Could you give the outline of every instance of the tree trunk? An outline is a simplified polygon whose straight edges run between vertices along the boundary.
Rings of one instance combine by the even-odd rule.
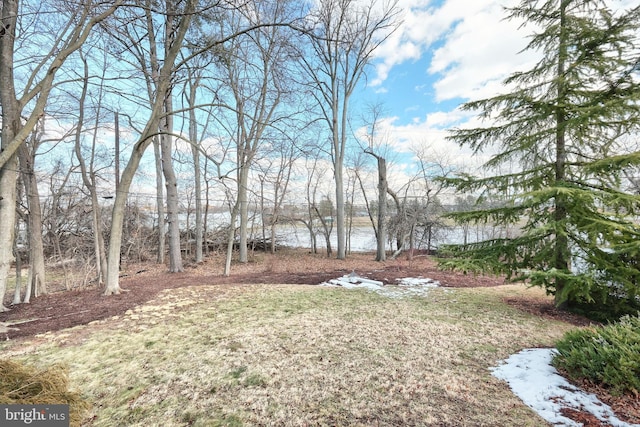
[[[19,250],[17,246],[17,239],[14,239],[13,246],[13,250],[15,261],[16,275],[14,291],[14,295],[12,303],[14,305],[20,304],[22,302],[21,298],[22,278],[22,258],[20,254]],[[16,222],[16,228],[18,228],[18,222]]]
[[[156,175],[156,208],[158,221],[157,224],[158,237],[157,258],[157,264],[164,264],[165,260],[165,249],[166,245],[165,234],[166,230],[165,213],[164,186],[162,160],[159,137],[155,135],[153,142],[155,159]]]
[[[246,163],[240,167],[238,182],[238,198],[240,223],[239,236],[239,261],[242,263],[248,263],[248,246],[247,242],[248,228],[248,181],[249,165]]]
[[[172,157],[172,122],[170,114],[172,109],[171,102],[168,98],[165,104],[165,113],[167,115],[164,121],[163,130],[164,134],[160,136],[161,142],[162,167],[166,185],[168,226],[169,232],[169,272],[180,272],[184,271],[182,262],[180,238],[179,209],[179,198],[177,184],[177,179],[174,171]]]
[[[47,292],[45,278],[45,266],[44,255],[42,214],[37,183],[35,179],[34,160],[35,162],[35,147],[30,147],[27,145],[22,145],[19,150],[19,156],[22,173],[22,179],[25,189],[25,194],[27,199],[28,215],[29,261],[29,271],[26,286],[36,297]],[[28,304],[31,292],[27,292],[24,302]],[[31,145],[37,145],[34,139]]]
[[[260,202],[261,224],[262,240],[264,244],[264,252],[266,252],[270,249],[267,247],[266,228],[266,215],[265,206],[264,183],[264,177],[260,175]],[[273,215],[270,221],[269,220],[272,235],[274,231],[273,227]],[[271,253],[275,252],[274,242],[272,240],[271,249]]]
[[[208,255],[210,250],[208,238],[208,223],[210,200],[210,195],[209,188],[210,190],[209,181],[206,179],[207,175],[207,170],[208,160],[205,156],[203,171],[204,183],[205,188],[204,193],[205,198],[204,202],[203,223],[202,229],[203,237],[203,242],[205,247],[204,252]]]
[[[565,106],[566,90],[564,81],[565,65],[567,54],[567,40],[566,15],[567,1],[563,0],[560,3],[560,34],[557,73],[557,86],[556,139],[555,180],[555,186],[563,185],[565,178],[566,159],[567,155],[565,139],[566,129],[566,117]],[[569,244],[565,224],[567,217],[566,197],[558,191],[555,201],[554,219],[556,230],[554,254],[554,267],[561,272],[569,271]],[[555,277],[555,305],[564,308],[567,304],[567,297],[563,292],[567,281],[561,277]]]
[[[331,76],[331,122],[330,126],[332,134],[332,150],[335,185],[336,207],[337,259],[346,259],[346,239],[345,228],[344,205],[344,147],[342,144],[344,141],[344,129],[340,128],[340,124],[344,124],[347,112],[343,110],[341,119],[340,121],[339,100],[340,84],[338,81],[337,71],[333,70]],[[349,103],[343,100],[343,105],[347,106]],[[337,45],[337,41],[333,42]]]
[[[337,246],[337,252],[336,259],[346,259],[346,243],[345,220],[345,209],[344,186],[344,182],[343,177],[344,173],[343,168],[342,161],[336,163],[335,168],[336,194],[336,224]]]
[[[117,192],[112,210],[110,235],[108,253],[108,264],[105,290],[104,295],[120,294],[122,290],[119,285],[119,278],[121,251],[124,219],[128,194],[133,179],[145,150],[151,142],[150,134],[155,133],[152,123],[148,123],[147,129],[134,147],[128,162],[123,171],[120,181],[120,187]]]
[[[202,173],[200,163],[200,155],[197,128],[197,122],[195,112],[197,81],[191,83],[189,97],[189,106],[191,107],[189,113],[189,137],[191,144],[192,157],[194,166],[195,205],[195,262],[200,264],[203,260],[203,238],[204,232],[202,198]]]
[[[407,260],[412,260],[414,255],[415,245],[415,223],[414,223],[410,225],[409,242],[409,250],[407,256]]]
[[[399,224],[396,231],[396,251],[391,258],[394,259],[402,252],[405,238],[404,238],[401,224]],[[394,191],[387,187],[387,192],[392,198],[396,207],[396,215],[400,217],[404,215],[404,207],[400,200],[398,196]],[[401,221],[404,223],[404,220]]]
[[[94,186],[94,190],[92,194],[92,219],[94,232],[96,257],[97,276],[96,279],[99,286],[104,283],[107,267],[107,263],[105,243],[103,234],[102,217],[102,209],[99,203],[98,197]]]
[[[239,200],[236,200],[232,209],[227,240],[227,250],[225,264],[224,273],[223,271],[224,276],[229,276],[231,269],[231,264],[233,253],[233,248],[235,241],[236,220],[238,215],[239,209]]]
[[[319,219],[323,227],[323,234],[325,238],[326,247],[326,251],[327,257],[330,257],[333,251],[330,238],[331,232],[331,228],[316,206],[314,205],[315,212]]]
[[[387,208],[386,197],[388,190],[386,160],[380,156],[376,156],[378,165],[378,204],[377,227],[376,261],[386,261],[386,240],[387,236],[386,227]]]
[[[197,153],[194,157],[195,188],[195,244],[196,248],[195,253],[195,262],[199,263],[203,262],[203,238],[204,234],[203,221],[202,192],[202,183],[200,167],[199,154],[198,150],[194,150]]]
[[[88,91],[89,77],[89,67],[87,62],[82,56],[84,67],[84,76],[83,87],[79,102],[79,114],[75,140],[75,153],[80,167],[83,183],[90,195],[92,210],[92,226],[94,237],[94,246],[96,269],[96,281],[100,286],[104,281],[107,268],[106,261],[106,257],[103,234],[101,209],[98,198],[95,181],[95,172],[93,168],[96,146],[98,142],[98,138],[97,134],[99,126],[101,104],[98,105],[98,110],[95,117],[93,137],[91,151],[90,163],[91,170],[88,168],[81,150],[81,135],[84,122],[85,102]],[[116,188],[117,188],[119,177],[118,156],[119,158],[119,148],[116,148]],[[118,147],[118,122],[116,113],[116,147]],[[98,99],[102,100],[102,88],[100,88]]]
[[[179,211],[179,199],[177,181],[173,165],[172,153],[173,143],[173,101],[172,96],[173,82],[171,77],[167,74],[167,90],[162,95],[164,111],[163,116],[159,121],[161,133],[160,137],[162,164],[162,168],[166,186],[168,228],[169,236],[169,272],[183,272],[181,249]],[[165,0],[166,10],[164,46],[165,54],[171,50],[176,35],[173,29],[176,3],[174,0]],[[159,64],[158,58],[154,58],[155,62]],[[172,69],[167,71],[173,73]]]
[[[0,104],[2,108],[2,127],[0,145],[0,152],[5,150],[19,132],[21,127],[20,106],[15,93],[13,69],[13,58],[14,44],[18,11],[18,1],[3,0],[1,9],[3,34],[0,38]],[[13,249],[16,215],[16,203],[17,197],[16,188],[18,173],[18,155],[14,152],[5,164],[0,166],[0,312],[8,310],[3,303],[7,285],[9,271],[13,260]]]

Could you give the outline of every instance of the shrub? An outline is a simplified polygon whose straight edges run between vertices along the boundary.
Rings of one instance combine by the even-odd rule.
[[[557,344],[558,352],[553,362],[556,367],[565,372],[571,379],[576,380],[586,379],[610,388],[611,394],[622,394],[628,392],[636,394],[640,393],[640,316],[623,316],[619,322],[596,328],[580,329],[568,332]]]
[[[592,301],[588,302],[580,299],[571,303],[568,309],[569,311],[586,317],[597,322],[605,323],[612,322],[616,322],[624,316],[631,316],[640,310],[640,302],[636,299],[622,298],[612,294],[609,288],[600,287],[593,290],[591,295]]]

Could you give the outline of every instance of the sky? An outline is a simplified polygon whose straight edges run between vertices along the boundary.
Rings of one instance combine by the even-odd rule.
[[[493,96],[503,91],[502,81],[515,71],[528,70],[536,61],[536,53],[522,52],[532,28],[519,28],[520,22],[506,20],[505,6],[516,6],[520,0],[398,0],[402,22],[398,29],[376,50],[374,59],[360,90],[352,98],[352,112],[357,116],[363,113],[363,106],[380,102],[385,112],[381,127],[397,153],[395,165],[389,168],[391,185],[396,189],[401,187],[415,171],[412,152],[417,149],[427,149],[433,156],[434,161],[471,172],[489,158],[473,156],[470,150],[447,140],[448,130],[457,126],[472,126],[478,123],[473,114],[457,109],[463,102]],[[628,8],[636,5],[638,0],[607,0],[612,8]]]
[[[389,113],[385,121],[386,131],[391,135],[398,151],[410,151],[416,144],[429,146],[436,152],[449,154],[448,161],[457,164],[473,163],[470,153],[445,140],[447,129],[474,119],[472,114],[462,112],[456,108],[463,102],[496,94],[500,89],[502,80],[514,71],[531,64],[532,54],[518,54],[526,44],[526,32],[518,30],[518,23],[505,20],[504,5],[515,5],[515,0],[399,0],[403,22],[396,32],[377,50],[373,70],[369,75],[367,97],[382,103]]]
[[[386,131],[391,134],[397,151],[410,151],[414,145],[428,145],[434,152],[446,155],[452,164],[464,167],[480,164],[484,159],[472,159],[470,152],[445,139],[447,129],[473,123],[473,114],[456,109],[462,102],[493,96],[504,91],[501,82],[513,72],[528,70],[536,61],[536,53],[527,51],[522,52],[532,31],[531,27],[519,28],[521,22],[508,21],[503,6],[516,6],[520,0],[399,0],[399,6],[403,11],[403,22],[397,31],[377,50],[373,68],[369,73],[364,98],[376,102],[381,102],[388,113],[384,121]],[[637,0],[615,0],[608,2],[613,9],[625,9],[637,5]]]

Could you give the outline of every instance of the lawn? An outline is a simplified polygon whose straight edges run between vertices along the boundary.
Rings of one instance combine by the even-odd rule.
[[[523,313],[502,301],[505,296],[524,295],[542,296],[542,291],[518,285],[479,288],[433,289],[424,296],[391,298],[371,292],[314,286],[276,285],[218,286],[194,286],[163,291],[159,297],[120,316],[24,340],[8,341],[0,345],[3,356],[42,366],[60,362],[69,367],[72,388],[80,392],[93,405],[84,423],[94,426],[237,426],[270,425],[285,426],[324,425],[401,426],[405,425],[492,426],[540,426],[546,423],[514,396],[507,384],[495,379],[488,369],[522,348],[552,346],[572,325]]]

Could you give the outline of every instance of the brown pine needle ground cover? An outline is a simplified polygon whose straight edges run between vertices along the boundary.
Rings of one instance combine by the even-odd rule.
[[[311,286],[271,285],[241,286],[194,286],[162,291],[154,300],[130,310],[126,314],[25,340],[11,341],[0,347],[5,357],[14,357],[35,364],[63,363],[69,366],[72,386],[93,404],[87,426],[219,426],[262,425],[295,426],[311,425],[374,426],[540,426],[546,423],[519,401],[504,383],[491,376],[489,368],[522,348],[551,345],[572,325],[529,314],[504,303],[504,297],[539,297],[541,292],[514,285],[482,288],[434,289],[425,296],[393,299],[368,292]]]

